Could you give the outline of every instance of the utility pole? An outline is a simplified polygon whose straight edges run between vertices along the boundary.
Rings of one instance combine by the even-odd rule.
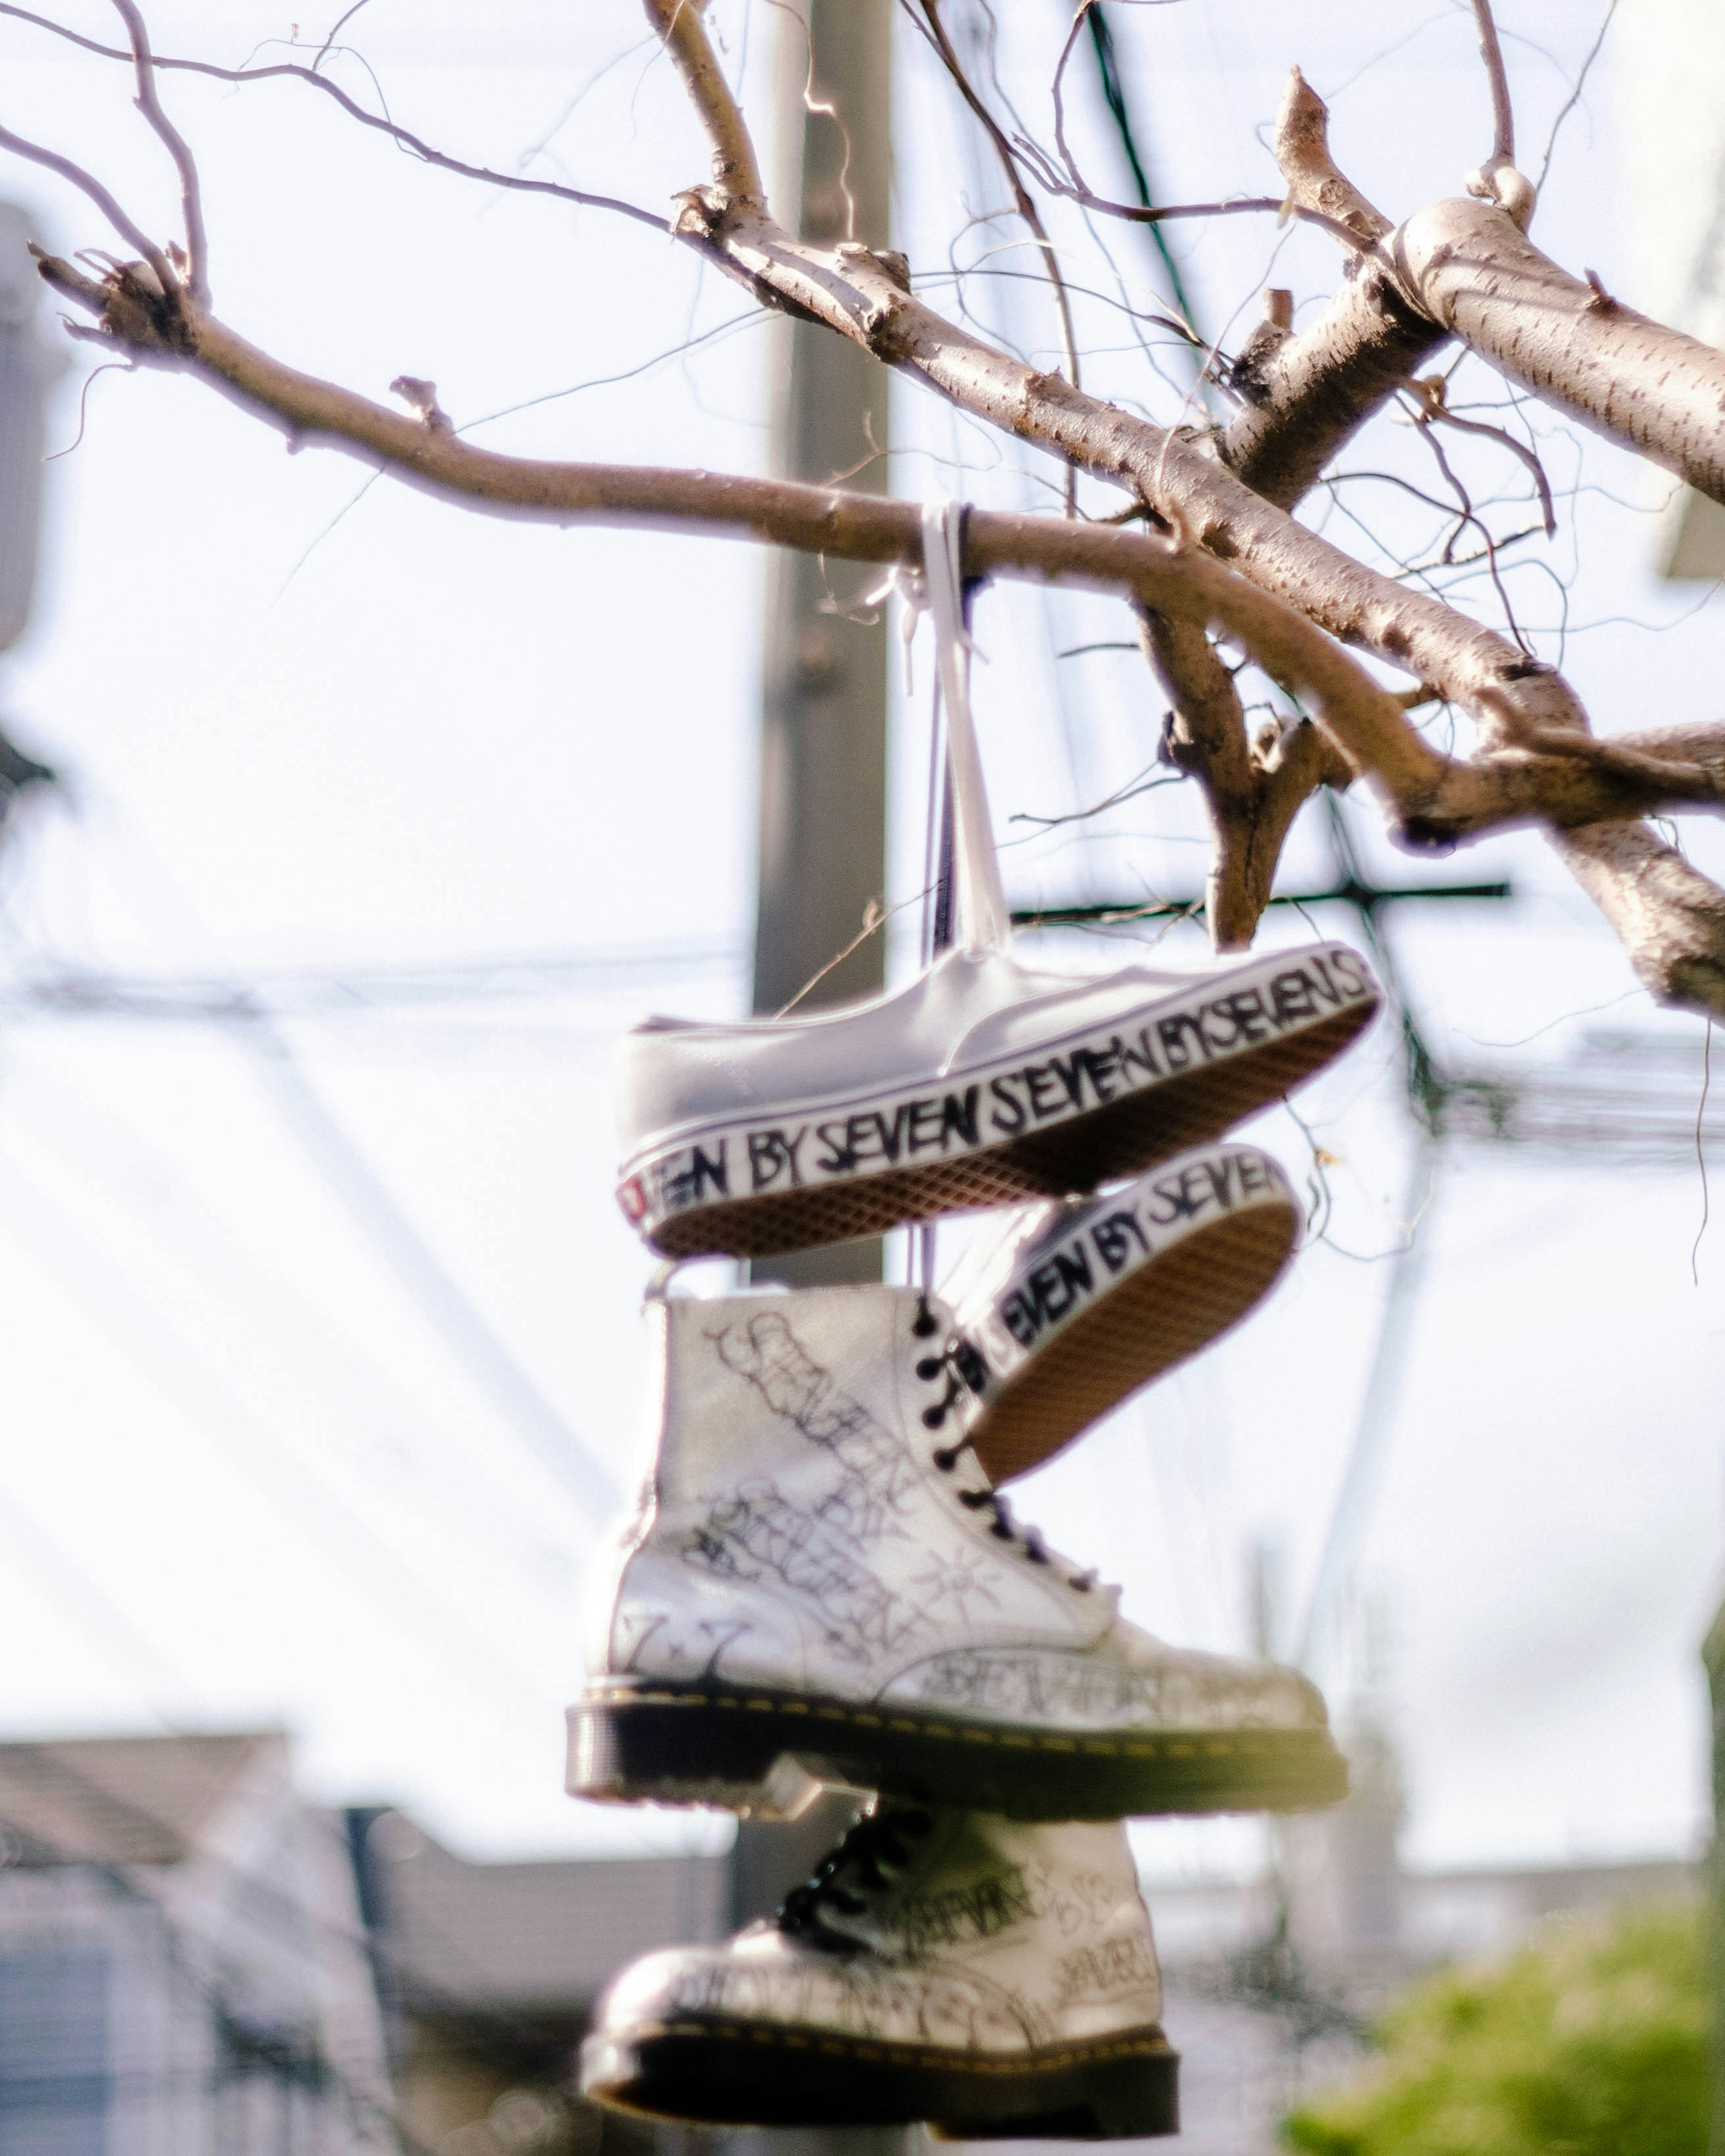
[[[47,404],[53,384],[67,366],[63,355],[44,337],[41,319],[42,286],[27,249],[33,227],[23,208],[0,203],[0,653],[15,644],[29,623],[38,576]],[[0,728],[0,827],[21,793],[54,783],[55,773],[18,748]]]
[[[869,908],[885,889],[887,663],[886,619],[856,620],[836,606],[826,562],[788,548],[776,554],[768,603],[759,816],[759,894],[753,968],[753,1009],[768,1016],[798,998],[799,1010],[860,998],[884,986],[884,940],[878,933],[859,942]],[[778,202],[797,200],[801,236],[828,246],[851,239],[878,248],[889,240],[891,0],[811,0],[807,33],[791,10],[778,11]],[[779,477],[886,492],[890,372],[865,350],[818,324],[784,321],[777,325],[773,351],[773,467]],[[768,1261],[763,1276],[798,1285],[880,1279],[880,1244],[874,1240]]]
[[[884,898],[886,864],[887,651],[885,611],[869,622],[839,610],[821,560],[786,548],[774,557],[766,626],[759,821],[759,893],[753,966],[753,1010],[762,1015],[856,999],[885,985],[885,938],[862,935],[870,907]],[[793,198],[800,236],[828,246],[851,239],[875,248],[889,244],[891,0],[809,0],[806,27],[788,10],[776,10],[778,167],[773,198],[787,223]],[[778,323],[773,352],[773,471],[780,477],[886,492],[889,371],[865,351],[815,323]],[[732,1917],[739,1924],[772,1912],[839,1836],[855,1814],[854,1799],[824,1794],[794,1823],[740,1821],[732,1866]],[[870,1239],[755,1262],[752,1276],[800,1287],[880,1280],[881,1244]],[[773,2151],[896,2148],[901,2133],[854,2128],[772,2138]]]

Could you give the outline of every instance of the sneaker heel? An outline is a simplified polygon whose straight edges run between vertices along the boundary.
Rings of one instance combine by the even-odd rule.
[[[737,1716],[664,1707],[643,1702],[582,1702],[568,1710],[567,1789],[571,1794],[593,1801],[716,1807],[767,1819],[795,1819],[809,1806],[823,1785],[781,1749],[775,1738],[751,1730]]]

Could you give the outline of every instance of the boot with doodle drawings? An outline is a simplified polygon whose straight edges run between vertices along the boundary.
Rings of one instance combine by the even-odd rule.
[[[1299,1210],[1276,1162],[1221,1135],[1263,1101],[1225,1074],[1194,1110],[1136,1118],[1122,1184],[1116,1101],[1072,1099],[1057,1144],[1034,1152],[1056,1197],[978,1235],[940,1297],[923,1285],[759,1291],[700,1301],[655,1290],[655,1459],[603,1586],[590,1685],[571,1713],[570,1789],[598,1801],[723,1805],[747,1814],[793,1817],[824,1783],[879,1793],[865,1818],[776,1915],[717,1948],[667,1948],[622,1972],[602,2003],[582,2066],[587,2092],[627,2110],[715,2123],[913,2123],[952,2135],[1108,2138],[1175,2131],[1177,2062],[1163,2035],[1153,1947],[1121,1821],[1134,1815],[1307,1808],[1336,1800],[1346,1785],[1320,1695],[1293,1670],[1166,1645],[1122,1619],[1114,1590],[1019,1523],[993,1485],[1041,1463],[1124,1399],[1237,1322],[1271,1287],[1298,1244]],[[751,1193],[732,1192],[722,1147],[686,1188],[625,1178],[625,1203],[659,1249],[748,1249],[858,1233],[855,1188],[867,1183],[872,1226],[1016,1194],[1036,1183],[942,1181],[859,1161],[804,1198],[799,1106],[753,1095]],[[954,522],[943,519],[926,532],[946,701],[960,929],[969,955],[1004,957],[1006,920],[969,723],[954,597]],[[1369,978],[1326,954],[1323,978],[1360,982],[1355,1032],[1376,1006]],[[745,1094],[778,1065],[770,1053],[732,1067]],[[916,1105],[899,1103],[906,1144],[918,1129]],[[924,1066],[925,1091],[951,1074]]]
[[[987,1815],[881,1803],[788,1897],[779,1912],[716,1946],[667,1949],[643,1958],[619,1977],[600,2005],[581,2059],[585,2092],[619,2108],[709,2124],[925,2124],[937,2138],[1116,2138],[1176,2132],[1178,2061],[1161,2027],[1161,1983],[1149,1923],[1121,1824],[1026,1825]]]

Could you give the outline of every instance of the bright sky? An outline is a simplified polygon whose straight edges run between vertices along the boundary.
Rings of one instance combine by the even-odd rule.
[[[467,516],[278,436],[182,378],[104,373],[88,389],[83,438],[52,466],[39,613],[4,665],[5,707],[24,744],[64,768],[64,797],[25,820],[0,868],[0,1296],[7,1317],[7,1475],[0,1490],[0,1725],[8,1733],[285,1722],[310,1786],[405,1805],[472,1852],[675,1846],[721,1829],[676,1816],[579,1810],[561,1794],[561,1710],[579,1682],[578,1617],[595,1526],[495,1387],[480,1383],[376,1240],[377,1186],[618,1490],[638,1473],[642,1373],[635,1308],[648,1263],[612,1203],[608,1061],[617,1034],[649,1008],[719,1015],[741,1008],[748,941],[762,557],[743,547]],[[1456,1147],[1413,1182],[1425,1251],[1409,1351],[1358,1574],[1380,1622],[1418,1862],[1659,1852],[1694,1845],[1704,1786],[1697,1657],[1720,1587],[1725,1220],[1703,1238],[1695,1163],[1629,1168],[1601,1147]],[[167,93],[205,174],[217,309],[238,331],[294,364],[380,397],[403,372],[434,379],[460,424],[553,397],[485,427],[499,449],[759,469],[768,338],[747,300],[634,225],[432,173],[295,85],[240,90],[176,79]],[[1194,1645],[1243,1648],[1249,1552],[1268,1546],[1288,1630],[1308,1594],[1408,1216],[1409,1127],[1386,1029],[1301,1106],[1327,1153],[1333,1242],[1317,1242],[1264,1312],[1224,1345],[1045,1471],[1019,1508],[1126,1587],[1128,1610]],[[1484,94],[1464,9],[1265,1],[1114,11],[1163,199],[1274,189],[1258,136],[1296,58],[1332,98],[1343,161],[1393,214],[1455,188],[1486,139]],[[598,185],[653,207],[703,174],[703,152],[627,0],[377,0],[351,28],[392,110],[430,140],[476,161]],[[1153,759],[1159,705],[1125,652],[1063,650],[1130,634],[1122,611],[1096,600],[1007,591],[978,621],[984,751],[1014,901],[1196,889],[1196,813],[1180,789],[1145,794],[1084,825],[1011,824],[1015,814],[1065,814],[1122,788]],[[1680,1125],[1702,1080],[1702,1026],[1653,1012],[1619,949],[1543,844],[1496,839],[1445,863],[1398,855],[1368,802],[1346,815],[1380,877],[1515,881],[1512,906],[1409,906],[1391,924],[1415,1007],[1450,1066],[1569,1065],[1590,1029],[1630,1033],[1668,1050]],[[1717,605],[1651,576],[1652,517],[1669,488],[1600,446],[1553,427],[1561,531],[1513,588],[1541,654],[1562,658],[1604,729],[1710,714]],[[0,121],[84,159],[154,233],[173,215],[171,177],[121,71],[13,23],[0,29]],[[1632,301],[1662,272],[1614,146],[1625,31],[1568,123],[1538,236]],[[999,185],[907,44],[901,82],[898,232],[935,298],[964,213],[998,205]],[[1265,281],[1316,303],[1334,285],[1333,254],[1268,218],[1180,227],[1176,244],[1207,333],[1237,346]],[[1014,504],[1048,500],[1049,473],[907,388],[897,399],[893,486]],[[1118,302],[1150,298],[1155,272],[1138,234],[1104,234],[1124,283],[1063,226],[1084,302],[1091,385],[1175,416],[1179,391],[1158,383]],[[158,50],[241,61],[291,18],[237,0],[152,18]],[[1591,10],[1548,54],[1513,44],[1525,137],[1538,151],[1595,28]],[[58,249],[109,245],[93,210],[43,172],[8,167],[3,185]],[[1025,12],[1003,80],[1042,131],[1061,11]],[[970,278],[980,319],[1053,362],[1040,295],[1007,278]],[[900,833],[890,897],[908,894],[927,658],[898,718]],[[718,0],[726,49],[760,109],[773,13],[762,0]],[[1144,1839],[1166,1868],[1250,1861],[1251,1830],[1165,1827]],[[67,974],[122,976],[150,988],[148,1012],[68,1014],[41,987]],[[1409,531],[1368,481],[1313,506],[1344,545]],[[958,259],[983,270],[1029,260],[1006,224],[973,227]],[[1321,818],[1308,812],[1286,887],[1332,879]],[[1423,452],[1380,425],[1349,467],[1418,472]],[[72,442],[90,347],[75,346],[51,424],[56,447]],[[1302,1180],[1311,1152],[1286,1115],[1261,1127]],[[1088,968],[1117,953],[1064,938],[1045,954]],[[106,8],[76,0],[68,18],[107,38]],[[1183,931],[1163,947],[1199,966],[1204,947]],[[1314,917],[1322,932],[1356,932],[1345,908]]]

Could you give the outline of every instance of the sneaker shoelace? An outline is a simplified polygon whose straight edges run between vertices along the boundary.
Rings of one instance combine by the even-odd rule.
[[[924,1383],[943,1382],[942,1397],[922,1412],[924,1427],[939,1430],[968,1392],[980,1396],[987,1388],[987,1364],[973,1344],[961,1335],[954,1335],[916,1363],[916,1376]],[[1019,1546],[1030,1562],[1045,1566],[1055,1561],[1038,1529],[1021,1525],[1014,1517],[1007,1500],[986,1486],[958,1491],[959,1502],[969,1510],[989,1509],[993,1515],[988,1532],[999,1540]],[[944,1474],[954,1471],[963,1454],[972,1446],[972,1439],[967,1431],[952,1445],[937,1447],[932,1455],[935,1466]],[[941,1329],[926,1295],[922,1296],[911,1330],[920,1338],[932,1339]],[[1097,1581],[1094,1570],[1068,1574],[1068,1584],[1080,1592],[1091,1592]]]
[[[833,1851],[820,1861],[810,1879],[788,1893],[773,1920],[783,1935],[829,1948],[855,1950],[862,1943],[849,1933],[828,1928],[825,1920],[829,1910],[852,1918],[865,1913],[870,1901],[889,1890],[894,1882],[886,1867],[901,1870],[911,1857],[905,1837],[921,1840],[932,1830],[932,1815],[918,1808],[894,1808],[875,1811],[857,1821]]]

